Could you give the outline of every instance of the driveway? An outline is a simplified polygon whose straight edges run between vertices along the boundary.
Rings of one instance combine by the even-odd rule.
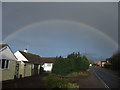
[[[42,78],[45,76],[41,75],[39,76],[33,76],[20,79],[16,80],[13,80],[2,82],[2,88],[44,88],[44,84],[42,80]]]

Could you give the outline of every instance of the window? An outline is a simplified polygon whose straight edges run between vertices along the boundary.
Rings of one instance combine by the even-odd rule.
[[[0,68],[3,69],[7,69],[8,68],[9,60],[3,59],[1,60],[0,61]]]
[[[8,68],[8,64],[9,62],[10,61],[6,60],[6,67],[4,68]]]
[[[48,67],[51,67],[51,64],[47,64]]]
[[[5,60],[2,60],[2,69],[6,68],[5,67]]]

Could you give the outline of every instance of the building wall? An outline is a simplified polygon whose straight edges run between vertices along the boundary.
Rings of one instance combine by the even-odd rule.
[[[12,52],[8,46],[6,47],[4,47],[2,52],[0,52],[0,59],[15,60],[17,61],[17,60]],[[4,48],[5,48],[5,49],[4,50]]]
[[[26,63],[24,69],[25,67],[24,71],[25,69],[25,77],[33,75],[32,74],[32,64]]]
[[[18,72],[18,77],[19,79],[21,74],[23,78],[25,74],[24,73],[24,63],[21,61],[16,63],[20,64],[19,65],[19,72],[18,70],[19,74]]]
[[[42,66],[45,72],[46,71],[52,71],[53,63],[44,63],[44,65]]]
[[[15,57],[16,55],[17,61],[29,61],[18,51],[14,53]]]
[[[22,76],[23,77],[32,76],[32,64],[21,62],[23,61],[16,62],[20,65],[19,66],[18,77],[19,79],[21,74]]]
[[[14,78],[15,73],[16,61],[14,60],[9,60],[9,64],[8,69],[0,69],[0,72],[2,72],[2,81],[9,80],[15,79]]]

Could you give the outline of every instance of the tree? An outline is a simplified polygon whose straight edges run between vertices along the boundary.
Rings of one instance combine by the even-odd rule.
[[[83,56],[81,60],[80,66],[80,70],[84,71],[88,69],[89,67],[89,62],[86,56]]]
[[[89,67],[89,62],[87,58],[85,57],[87,56],[83,56],[83,58],[78,51],[78,53],[74,53],[74,52],[70,54],[66,57],[68,58],[58,57],[57,56],[55,62],[53,66],[52,72],[56,74],[66,75],[72,72],[86,71]]]

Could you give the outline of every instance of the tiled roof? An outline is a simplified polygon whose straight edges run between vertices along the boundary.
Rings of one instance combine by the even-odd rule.
[[[6,46],[9,46],[6,44],[0,44],[0,49]]]
[[[20,53],[24,56],[25,56],[26,59],[28,59],[29,63],[37,64],[50,63],[54,62],[55,58],[51,57],[41,57],[38,55],[30,53],[25,53],[27,52],[20,51]]]
[[[42,57],[40,59],[42,64],[43,63],[53,63],[54,62],[56,58],[54,57]]]
[[[40,64],[40,56],[35,54],[23,52],[24,51],[19,51],[25,58],[29,60],[29,63],[38,64]]]

